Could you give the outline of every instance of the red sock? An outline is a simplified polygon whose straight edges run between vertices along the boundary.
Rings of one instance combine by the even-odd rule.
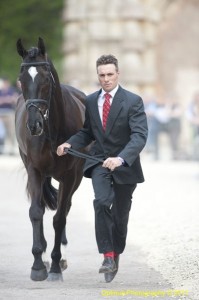
[[[114,252],[112,251],[110,252],[104,253],[104,257],[110,257],[114,258]]]

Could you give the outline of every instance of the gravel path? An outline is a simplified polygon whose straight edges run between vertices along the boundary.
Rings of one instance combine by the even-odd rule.
[[[0,300],[17,299],[74,299],[98,300],[103,299],[165,299],[186,299],[199,300],[199,294],[199,242],[198,196],[199,186],[199,166],[193,162],[177,162],[173,163],[168,161],[152,162],[143,159],[143,164],[146,181],[144,184],[139,185],[135,193],[130,218],[127,245],[125,253],[121,258],[120,269],[116,278],[111,284],[105,284],[102,275],[97,274],[102,258],[97,252],[94,234],[94,225],[92,201],[93,194],[90,180],[84,179],[79,189],[74,197],[72,209],[69,215],[67,228],[69,243],[67,251],[67,258],[69,262],[69,268],[64,273],[64,282],[53,283],[43,282],[32,282],[29,278],[30,268],[32,264],[31,246],[32,242],[32,230],[28,215],[29,204],[26,200],[25,189],[26,176],[18,157],[0,157],[0,175],[1,187],[0,218],[1,222],[0,231]],[[48,211],[45,215],[45,230],[50,252],[54,236],[52,226],[52,213]],[[156,294],[162,292],[162,296],[154,297],[148,294],[153,290]],[[123,292],[123,295],[109,295],[114,292]],[[181,291],[185,295],[173,295]],[[188,297],[183,291],[188,291]],[[168,295],[170,290],[172,294]]]
[[[140,186],[135,197],[134,210],[132,215],[130,228],[131,236],[134,236],[134,243],[139,246],[147,253],[147,263],[158,271],[178,290],[187,290],[191,299],[199,300],[199,218],[198,214],[199,210],[199,165],[195,162],[174,162],[163,161],[161,162],[145,162],[144,164],[146,181],[144,185]]]

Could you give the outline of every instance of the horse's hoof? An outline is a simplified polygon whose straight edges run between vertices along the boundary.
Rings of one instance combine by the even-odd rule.
[[[47,279],[48,275],[46,268],[45,268],[41,270],[39,270],[31,269],[31,273],[30,278],[34,281],[42,281]]]
[[[49,273],[48,276],[47,281],[63,281],[63,277],[61,273]]]
[[[61,259],[60,262],[60,267],[63,272],[65,269],[67,269],[68,265],[67,264],[67,260],[63,259]]]

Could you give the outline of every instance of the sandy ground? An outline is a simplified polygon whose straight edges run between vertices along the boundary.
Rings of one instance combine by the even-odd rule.
[[[121,258],[120,267],[118,274],[114,281],[108,284],[104,282],[103,275],[97,273],[103,257],[98,254],[94,234],[94,224],[92,200],[93,194],[90,179],[84,179],[73,199],[73,205],[67,221],[67,235],[69,242],[67,249],[68,268],[63,274],[64,282],[34,282],[30,280],[30,270],[33,260],[31,252],[32,240],[32,230],[28,215],[29,204],[25,192],[26,176],[19,157],[0,156],[0,180],[1,184],[0,217],[0,300],[15,299],[86,299],[90,300],[111,299],[186,299],[199,300],[199,288],[198,284],[199,278],[199,220],[198,216],[199,206],[198,196],[199,186],[199,165],[194,162],[173,162],[167,161],[153,162],[143,158],[143,167],[146,180],[145,184],[140,184],[135,192],[129,223],[129,229],[126,249]],[[52,224],[52,212],[47,211],[45,215],[45,234],[48,242],[49,256],[52,249],[54,235]]]

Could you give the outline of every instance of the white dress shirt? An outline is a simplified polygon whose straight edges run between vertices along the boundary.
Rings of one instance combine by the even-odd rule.
[[[105,92],[102,88],[102,91],[99,96],[98,101],[98,105],[99,113],[101,121],[102,121],[103,109],[103,105],[105,100],[104,95],[108,92]],[[111,91],[107,93],[111,95],[110,101],[110,104],[112,104],[113,99],[117,91],[119,86],[118,85]]]

